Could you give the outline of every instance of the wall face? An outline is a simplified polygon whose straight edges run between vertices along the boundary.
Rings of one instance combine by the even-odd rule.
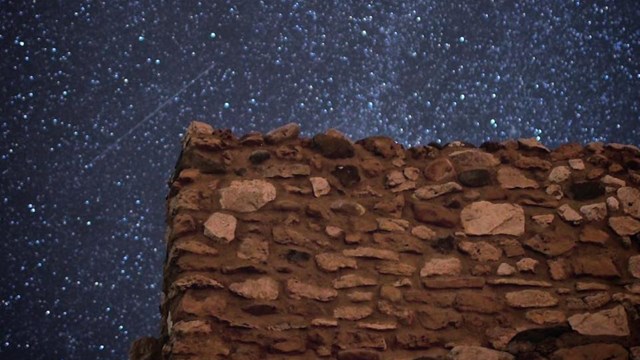
[[[132,358],[153,358],[162,346],[162,359],[310,359],[436,359],[448,356],[455,359],[568,358],[621,359],[640,357],[640,238],[640,149],[614,144],[565,145],[551,152],[531,139],[487,144],[480,150],[458,142],[439,149],[429,146],[406,150],[388,138],[376,137],[352,143],[333,130],[310,139],[298,139],[299,128],[291,124],[264,135],[252,134],[239,138],[201,123],[193,123],[185,136],[183,150],[170,186],[162,329],[161,339],[137,342],[132,349]]]

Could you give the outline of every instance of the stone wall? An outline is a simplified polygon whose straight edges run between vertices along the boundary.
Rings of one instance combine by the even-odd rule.
[[[164,272],[163,322],[161,338],[138,340],[132,347],[131,358],[196,359],[478,359],[640,359],[640,190],[640,149],[629,145],[592,143],[585,146],[570,143],[552,151],[530,138],[483,145],[479,148],[460,142],[407,149],[387,137],[371,137],[353,143],[335,129],[309,139],[299,138],[299,127],[292,123],[263,135],[255,132],[237,139],[231,132],[194,121],[183,138],[183,150],[170,183],[167,212],[167,255]]]

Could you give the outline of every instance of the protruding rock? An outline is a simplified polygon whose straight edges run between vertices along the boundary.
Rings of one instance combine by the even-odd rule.
[[[531,217],[534,222],[539,225],[543,227],[547,227],[552,223],[555,218],[555,214],[544,214],[540,215],[535,215]]]
[[[465,290],[457,292],[453,306],[459,311],[470,312],[475,312],[485,314],[499,313],[503,310],[504,306],[495,294],[491,292]]]
[[[628,270],[631,275],[635,278],[636,278],[640,279],[640,255],[634,255],[629,258],[628,263]]]
[[[310,177],[310,181],[313,189],[314,195],[316,197],[320,197],[326,195],[331,191],[331,187],[329,183],[325,178],[321,177]]]
[[[444,207],[431,203],[415,202],[413,205],[414,216],[416,220],[429,224],[447,228],[452,228],[456,226],[459,221],[456,213]]]
[[[333,281],[333,285],[335,289],[341,289],[357,287],[364,286],[370,286],[377,285],[377,281],[375,278],[367,277],[355,274],[347,274],[338,278]]]
[[[519,236],[523,234],[525,229],[524,213],[523,209],[519,205],[511,204],[496,204],[486,201],[479,201],[466,206],[462,211],[460,215],[465,232],[469,235],[497,235],[502,234]]]
[[[558,256],[573,249],[576,244],[575,240],[570,236],[563,236],[553,233],[539,233],[524,241],[523,242],[524,245],[536,251],[549,256]]]
[[[576,170],[581,171],[585,169],[585,165],[582,159],[569,159],[568,162],[570,167],[574,170]]]
[[[331,300],[335,298],[338,294],[336,290],[331,288],[327,288],[311,284],[305,283],[297,279],[289,279],[286,284],[287,286],[287,290],[292,298],[296,299],[305,298],[313,299],[319,301],[326,302]]]
[[[564,204],[558,208],[557,211],[558,215],[565,221],[573,224],[576,225],[581,223],[583,219],[581,215],[576,211],[568,204]]]
[[[522,138],[518,139],[518,145],[524,149],[531,150],[537,150],[545,153],[549,153],[551,151],[541,143],[535,138],[531,137],[533,138]]]
[[[223,209],[244,213],[256,211],[276,198],[276,188],[270,183],[263,180],[234,180],[228,187],[220,189],[220,204]]]
[[[579,276],[582,275],[598,277],[619,277],[620,274],[611,258],[607,256],[600,255],[598,256],[580,256],[572,259],[572,265],[574,274]]]
[[[610,217],[608,222],[610,227],[620,236],[632,236],[640,232],[640,221],[639,221],[628,216],[620,216],[616,217]]]
[[[463,241],[458,244],[458,248],[463,252],[469,254],[472,259],[478,261],[483,262],[492,261],[496,261],[500,259],[502,255],[502,250],[496,247],[485,241],[472,242],[470,241]]]
[[[336,177],[342,186],[347,187],[351,187],[359,183],[361,179],[360,175],[357,167],[352,165],[337,165],[331,173],[334,177]]]
[[[277,144],[282,142],[286,140],[295,139],[299,136],[300,130],[300,126],[295,123],[289,123],[278,128],[272,130],[266,134],[264,138],[267,143],[272,144]]]
[[[519,291],[509,292],[504,295],[508,305],[512,307],[519,308],[542,307],[550,307],[558,304],[558,299],[550,293],[542,290],[523,290]]]
[[[423,200],[429,200],[449,193],[462,191],[462,187],[458,184],[454,182],[449,182],[444,184],[430,185],[424,186],[415,190],[414,195],[417,198]]]
[[[478,346],[465,346],[457,346],[453,347],[447,356],[447,359],[456,360],[474,360],[478,359],[489,360],[512,360],[516,358],[509,353],[486,348]]]
[[[376,266],[376,270],[381,274],[385,274],[401,276],[412,276],[415,272],[417,268],[412,265],[408,264],[399,262],[391,261],[384,261]]]
[[[230,291],[238,295],[249,299],[266,300],[277,300],[279,293],[279,287],[277,281],[269,277],[263,277],[256,279],[251,279],[241,282],[232,283],[228,287]]]
[[[566,321],[566,317],[563,312],[558,310],[535,309],[526,312],[525,317],[530,321],[536,324],[541,325],[554,325],[563,323]]]
[[[571,175],[571,171],[569,167],[565,166],[558,166],[554,168],[553,168],[550,173],[548,177],[548,180],[555,183],[561,183],[569,179]]]
[[[389,250],[370,247],[358,247],[353,249],[346,249],[342,251],[343,255],[351,257],[357,257],[378,259],[385,260],[391,260],[398,261],[400,256],[396,252]]]
[[[364,214],[367,210],[362,205],[354,201],[342,199],[340,199],[332,202],[330,206],[334,212],[346,215],[356,216],[360,216]]]
[[[622,205],[624,212],[629,215],[638,219],[640,219],[640,190],[632,187],[622,187],[617,190],[617,195]]]
[[[473,170],[462,171],[458,176],[458,181],[463,185],[469,187],[480,187],[488,185],[491,183],[491,174],[489,170],[485,169],[471,169]]]
[[[532,258],[523,258],[516,263],[516,266],[519,272],[528,272],[535,273],[535,269],[539,262],[536,260]]]
[[[449,157],[457,169],[461,171],[465,170],[483,168],[491,168],[500,164],[499,160],[491,154],[480,150],[462,150],[451,153]]]
[[[423,225],[419,225],[414,227],[411,229],[411,234],[422,240],[428,241],[433,240],[437,237],[437,233],[428,227]]]
[[[482,277],[462,276],[446,276],[448,277],[434,278],[427,277],[421,280],[423,284],[426,288],[437,289],[444,289],[467,288],[482,288],[485,284],[486,280]]]
[[[420,272],[420,277],[425,277],[441,275],[454,276],[460,275],[462,268],[462,264],[458,258],[450,257],[452,258],[432,259],[427,261],[423,267]]]
[[[237,220],[234,216],[220,212],[216,212],[211,215],[204,224],[204,235],[215,240],[221,240],[227,243],[235,239],[235,232],[237,224]]]
[[[330,272],[334,272],[344,268],[349,269],[357,269],[357,263],[355,259],[348,257],[338,253],[320,253],[315,256],[315,261],[319,268],[325,271]]]
[[[385,158],[399,157],[404,158],[404,151],[402,146],[398,144],[392,139],[388,137],[384,136],[373,136],[357,141],[356,143],[364,147],[367,151],[371,152],[376,155]]]
[[[351,320],[360,320],[365,318],[373,314],[373,308],[369,306],[363,305],[349,305],[345,306],[340,306],[334,309],[334,317],[338,319]]]
[[[568,321],[572,329],[583,335],[596,336],[629,336],[630,333],[628,325],[627,313],[621,304],[613,308],[593,313],[587,313],[577,314],[569,317]]]
[[[508,166],[499,168],[497,175],[497,179],[500,184],[502,188],[507,189],[535,189],[539,188],[539,184],[535,181],[526,177],[521,171],[515,168]]]
[[[498,267],[496,271],[496,274],[500,276],[510,276],[516,273],[516,268],[513,266],[507,263],[501,263]]]
[[[609,186],[616,187],[624,187],[626,186],[626,182],[624,180],[614,177],[610,175],[606,175],[602,178],[601,179],[601,183],[602,183]]]
[[[331,136],[323,134],[319,134],[313,137],[312,142],[313,147],[321,153],[324,157],[332,159],[347,158],[353,157],[355,153],[353,145],[347,140],[343,138]]]
[[[431,181],[438,182],[454,178],[456,173],[452,163],[446,158],[438,158],[429,163],[425,168],[423,172],[426,179]]]
[[[584,216],[587,221],[600,221],[605,219],[607,215],[607,207],[605,202],[600,202],[602,203],[598,203],[587,205],[580,207],[580,213]]]

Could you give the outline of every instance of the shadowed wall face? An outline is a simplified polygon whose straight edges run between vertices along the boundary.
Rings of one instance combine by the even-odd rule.
[[[167,256],[165,265],[162,332],[159,340],[147,339],[134,343],[131,358],[198,359],[230,358],[235,359],[327,358],[348,359],[482,358],[512,359],[516,356],[616,358],[640,357],[638,310],[640,303],[640,219],[640,149],[632,145],[592,143],[584,147],[570,143],[551,151],[531,138],[482,145],[480,149],[461,142],[405,149],[387,137],[371,137],[354,143],[334,129],[309,139],[299,138],[299,127],[291,123],[266,134],[252,133],[240,138],[202,123],[192,123],[183,140],[183,149],[171,182],[167,205]]]

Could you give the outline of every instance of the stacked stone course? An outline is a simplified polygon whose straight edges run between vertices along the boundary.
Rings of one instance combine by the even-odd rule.
[[[388,137],[376,136],[354,142],[335,129],[308,139],[299,137],[299,125],[289,124],[265,134],[251,133],[237,139],[231,132],[194,121],[185,133],[181,155],[169,185],[161,337],[136,340],[131,349],[131,359],[328,359],[351,360],[408,359],[640,359],[640,149],[631,145],[592,143],[585,146],[567,143],[552,151],[531,138],[484,144],[479,148],[462,142],[405,149]]]

